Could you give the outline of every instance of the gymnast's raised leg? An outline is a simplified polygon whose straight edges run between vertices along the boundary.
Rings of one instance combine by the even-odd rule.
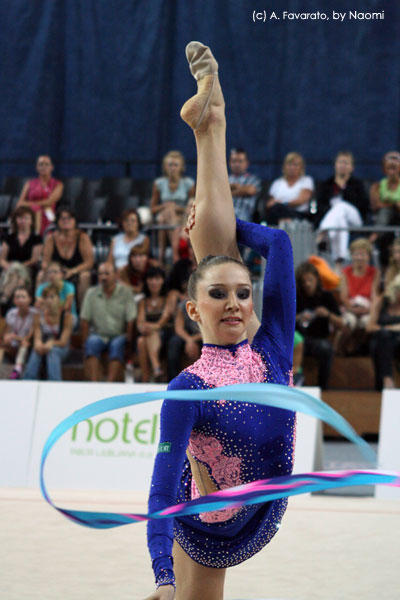
[[[186,49],[186,55],[193,75],[197,81],[198,89],[197,94],[188,100],[181,109],[181,117],[193,130],[195,136],[197,151],[197,173],[194,223],[190,229],[190,238],[197,261],[210,254],[217,255],[227,255],[241,260],[236,240],[236,222],[231,191],[228,176],[226,157],[226,131],[225,104],[218,76],[218,65],[209,48],[198,42],[190,42]],[[248,337],[251,342],[259,326],[258,317],[254,313],[247,329]]]

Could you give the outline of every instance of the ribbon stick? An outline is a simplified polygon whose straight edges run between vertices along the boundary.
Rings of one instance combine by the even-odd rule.
[[[47,457],[51,449],[60,437],[71,428],[82,421],[105,412],[162,399],[170,399],[184,401],[204,401],[227,400],[242,402],[250,402],[286,410],[301,412],[322,420],[334,428],[345,437],[357,445],[369,461],[375,463],[376,455],[370,447],[354,430],[344,418],[328,405],[301,390],[276,384],[253,383],[251,384],[239,384],[204,390],[161,391],[115,396],[92,403],[78,410],[61,422],[50,434],[43,448],[40,471],[40,485],[43,496],[54,508],[76,523],[96,528],[108,528],[153,519],[177,517],[190,514],[195,514],[244,505],[266,502],[274,499],[331,488],[358,485],[372,485],[376,484],[399,485],[399,474],[375,471],[340,471],[333,473],[308,473],[300,475],[294,475],[258,481],[214,493],[180,505],[170,507],[158,513],[148,514],[124,514],[69,510],[58,507],[53,503],[47,491],[44,478],[44,468]]]

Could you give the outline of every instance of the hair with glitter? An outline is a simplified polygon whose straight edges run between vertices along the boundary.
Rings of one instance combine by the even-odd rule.
[[[242,267],[250,277],[249,271],[245,264],[238,260],[232,257],[223,255],[216,256],[212,255],[208,255],[202,259],[195,270],[190,275],[188,283],[188,295],[190,300],[195,301],[197,297],[197,286],[199,281],[203,278],[204,274],[208,268],[228,263],[236,264]]]

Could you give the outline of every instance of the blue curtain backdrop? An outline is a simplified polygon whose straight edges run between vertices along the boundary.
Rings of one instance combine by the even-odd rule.
[[[310,174],[320,178],[330,174],[332,159],[338,149],[349,148],[356,154],[359,175],[372,178],[379,176],[379,160],[385,151],[399,147],[400,127],[400,35],[400,3],[378,0],[277,1],[213,0],[3,0],[0,4],[1,95],[0,100],[0,174],[31,174],[36,155],[50,152],[60,175],[80,174],[92,178],[130,173],[133,177],[152,177],[158,173],[162,155],[170,148],[180,148],[188,158],[189,172],[194,173],[195,149],[192,133],[179,118],[180,105],[194,92],[195,83],[188,71],[184,51],[186,43],[195,38],[211,46],[220,64],[220,75],[226,98],[228,123],[228,147],[239,144],[249,150],[253,169],[266,179],[278,174],[284,153],[296,149],[306,157]],[[324,11],[330,20],[287,20],[282,13]],[[349,11],[384,12],[384,20],[349,20]],[[266,22],[253,20],[253,12],[266,10]],[[347,13],[344,22],[332,19],[332,11]],[[280,19],[269,19],[273,10]]]

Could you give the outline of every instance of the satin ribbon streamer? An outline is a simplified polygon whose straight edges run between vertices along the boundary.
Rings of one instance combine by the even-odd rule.
[[[204,390],[161,391],[115,396],[92,403],[77,411],[62,421],[50,434],[43,448],[40,471],[40,485],[42,493],[47,502],[68,518],[82,525],[95,528],[109,528],[151,519],[168,518],[266,502],[274,499],[326,489],[359,485],[367,485],[382,484],[400,486],[400,477],[398,473],[371,471],[342,471],[323,473],[310,473],[280,477],[253,482],[224,490],[150,514],[126,514],[71,510],[62,508],[55,505],[48,494],[44,479],[44,468],[47,457],[52,447],[65,432],[82,421],[109,411],[163,399],[170,399],[184,401],[205,401],[226,400],[256,403],[262,405],[304,413],[322,420],[334,428],[345,437],[356,444],[370,462],[376,462],[376,455],[370,447],[354,430],[344,418],[328,405],[299,389],[276,384],[260,383],[251,383],[226,386]]]

